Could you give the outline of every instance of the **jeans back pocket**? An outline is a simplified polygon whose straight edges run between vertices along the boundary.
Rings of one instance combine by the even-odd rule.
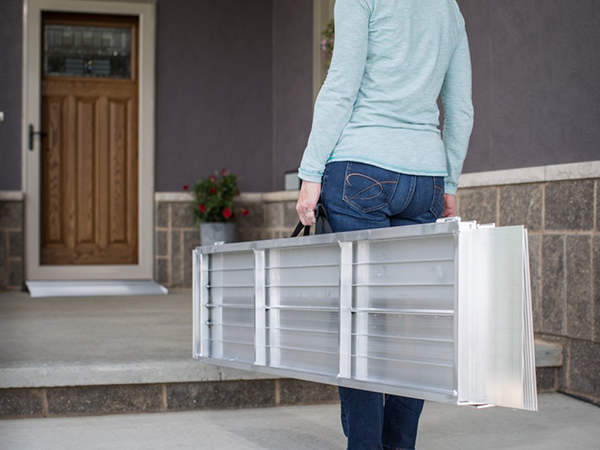
[[[400,174],[395,172],[364,163],[348,162],[346,172],[342,197],[344,201],[354,208],[365,213],[375,211],[383,208],[389,204],[393,197],[399,181]]]

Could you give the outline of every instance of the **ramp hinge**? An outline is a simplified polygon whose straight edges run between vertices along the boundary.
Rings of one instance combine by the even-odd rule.
[[[454,216],[450,217],[440,218],[436,220],[436,223],[448,223],[455,222],[460,223],[461,221],[461,217],[459,216]]]

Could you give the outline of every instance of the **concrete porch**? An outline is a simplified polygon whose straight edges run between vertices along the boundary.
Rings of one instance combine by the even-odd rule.
[[[199,363],[191,358],[192,332],[192,314],[191,291],[180,290],[163,297],[106,297],[33,299],[25,292],[0,292],[0,418],[48,417],[136,412],[159,412],[222,408],[236,408],[328,403],[338,402],[337,389],[331,386],[288,379],[281,379]],[[557,387],[558,371],[563,362],[561,346],[536,341],[536,363],[538,367],[538,388],[540,392],[554,391]]]
[[[191,358],[192,330],[191,291],[172,291],[168,296],[63,298],[32,299],[24,292],[0,292],[0,418],[15,417],[50,417],[69,415],[171,411],[211,408],[235,408],[332,402],[337,401],[337,392],[334,387],[295,380],[281,379],[199,363]]]

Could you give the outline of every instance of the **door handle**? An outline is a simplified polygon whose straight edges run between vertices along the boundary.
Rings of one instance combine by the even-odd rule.
[[[41,138],[47,137],[48,133],[41,131],[34,131],[34,127],[31,123],[29,126],[29,150],[32,151],[34,150],[34,138],[36,134],[39,134]]]

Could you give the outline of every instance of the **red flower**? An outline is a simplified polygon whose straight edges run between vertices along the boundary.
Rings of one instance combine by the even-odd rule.
[[[201,213],[205,213],[206,211],[206,206],[204,204],[200,204],[199,207],[199,209]]]
[[[242,209],[242,214],[244,217],[249,215],[249,210],[245,208]]]
[[[221,174],[224,175],[228,174],[227,173],[227,169],[226,168],[222,168],[221,170]]]
[[[184,186],[183,184],[183,190],[186,191],[190,188],[189,187],[186,183]]]
[[[216,182],[217,180],[215,175],[211,175],[209,178],[212,182]]]
[[[215,187],[211,187],[209,191],[209,193],[214,195],[214,193],[215,195],[217,191]]]
[[[232,213],[230,209],[229,208],[225,208],[222,213],[222,214],[225,219],[229,219],[232,215]]]

